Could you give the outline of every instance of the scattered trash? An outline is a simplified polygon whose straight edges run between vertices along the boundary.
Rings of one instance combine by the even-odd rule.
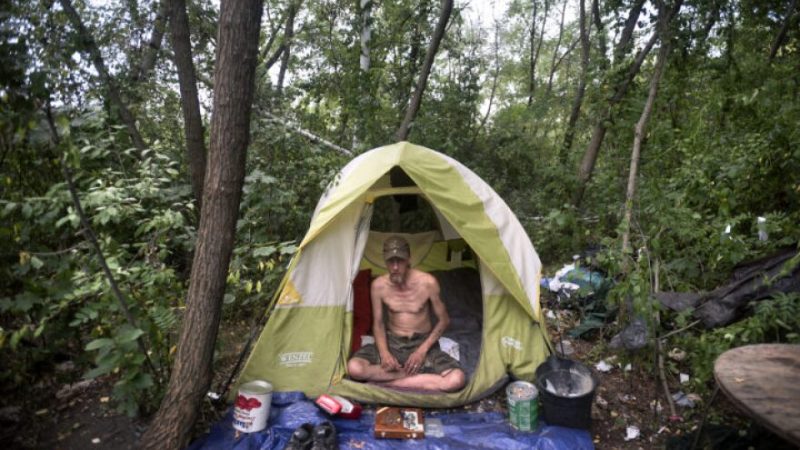
[[[613,366],[604,360],[602,360],[596,364],[595,367],[598,371],[603,372],[605,373],[610,371],[613,367]]]
[[[632,366],[631,363],[627,363],[623,370],[626,372],[628,372],[632,370]]]
[[[92,379],[88,380],[84,380],[71,384],[65,385],[55,394],[57,399],[63,401],[67,400],[76,395],[95,385],[99,381],[96,379]]]
[[[548,319],[554,320],[558,317],[556,315],[553,311],[548,309],[545,314]]]
[[[90,441],[94,444],[99,444],[101,443],[101,439],[99,438],[94,438]]]
[[[221,396],[217,393],[209,391],[207,394],[207,397],[215,401],[219,399],[220,397]],[[102,398],[101,401],[103,401]]]
[[[570,292],[577,291],[581,287],[574,283],[563,281],[562,280],[569,272],[575,269],[575,264],[567,264],[557,271],[553,278],[549,279],[548,287],[550,291],[555,292],[563,291],[568,297]]]
[[[626,429],[626,435],[624,439],[625,441],[629,441],[638,438],[640,434],[640,431],[638,427],[634,426],[628,426]]]
[[[684,384],[688,382],[690,380],[690,376],[689,375],[684,373],[681,373],[679,374],[680,384]]]
[[[637,316],[625,329],[613,337],[612,338],[609,343],[609,347],[616,349],[623,348],[627,350],[637,350],[647,346],[648,334],[647,326],[643,318]]]
[[[596,402],[598,406],[604,409],[607,409],[608,405],[608,402],[603,398],[599,395],[597,395],[596,398]]]
[[[650,403],[650,407],[651,411],[658,413],[660,413],[663,411],[663,407],[660,402],[659,400],[652,400]]]
[[[109,397],[105,396],[104,397],[100,397],[99,400],[100,403],[108,403],[110,399]]]
[[[764,217],[758,217],[757,220],[758,236],[758,240],[761,241],[767,241],[768,239],[768,233],[766,229],[766,218]]]
[[[688,395],[681,391],[679,391],[671,395],[676,405],[683,407],[694,408],[695,404],[694,400],[689,397]]]
[[[435,437],[440,438],[445,436],[443,424],[441,419],[437,418],[428,418],[425,423],[425,437]]]
[[[45,408],[45,409],[36,410],[35,415],[39,416],[47,414],[49,411],[49,410]]]
[[[686,352],[682,350],[677,348],[674,348],[668,352],[668,357],[676,361],[683,361],[686,357]]]

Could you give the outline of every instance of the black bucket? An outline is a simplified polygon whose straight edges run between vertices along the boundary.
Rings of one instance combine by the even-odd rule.
[[[541,409],[540,416],[547,424],[588,430],[591,426],[591,408],[597,385],[597,380],[587,367],[575,361],[555,356],[551,356],[536,369],[535,376],[535,384],[539,391]]]

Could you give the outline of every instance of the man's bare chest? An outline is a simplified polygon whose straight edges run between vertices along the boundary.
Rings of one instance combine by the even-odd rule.
[[[404,291],[397,290],[389,291],[384,299],[384,303],[390,311],[400,313],[421,313],[426,311],[429,306],[429,297],[426,292],[419,289],[409,289]]]

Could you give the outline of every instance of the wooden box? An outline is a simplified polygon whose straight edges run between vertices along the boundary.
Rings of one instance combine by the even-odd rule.
[[[376,412],[375,418],[374,437],[379,438],[408,439],[420,439],[424,438],[424,418],[423,411],[418,408],[394,407],[381,407]]]

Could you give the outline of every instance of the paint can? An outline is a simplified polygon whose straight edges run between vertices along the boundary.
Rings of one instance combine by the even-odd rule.
[[[536,429],[538,425],[538,389],[531,383],[523,381],[516,381],[509,384],[506,390],[508,404],[509,420],[512,427],[521,431],[532,431]]]
[[[237,430],[247,433],[257,432],[263,430],[266,426],[269,417],[270,407],[273,389],[272,385],[266,381],[260,380],[255,380],[244,384],[239,387],[238,394],[235,402],[233,416],[233,427]]]

